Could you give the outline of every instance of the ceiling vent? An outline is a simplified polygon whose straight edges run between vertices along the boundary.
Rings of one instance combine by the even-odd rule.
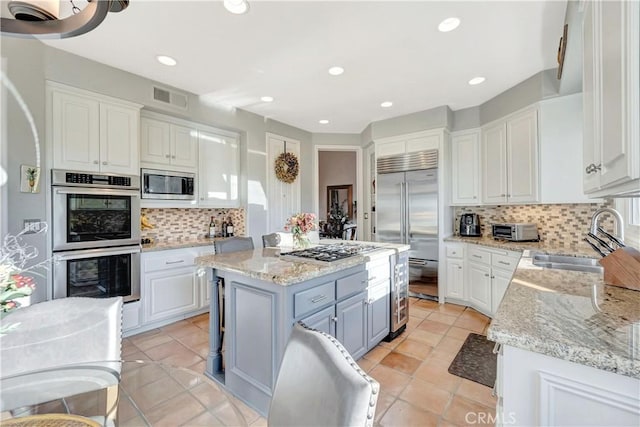
[[[182,110],[187,110],[188,106],[188,94],[181,93],[163,88],[154,86],[153,89],[153,100],[161,104]]]

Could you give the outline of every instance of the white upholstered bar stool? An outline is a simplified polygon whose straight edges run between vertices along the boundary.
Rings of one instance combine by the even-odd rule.
[[[372,426],[379,392],[379,384],[359,367],[343,346],[332,336],[297,323],[294,327],[286,347],[271,402],[267,423],[272,427],[291,426]]]

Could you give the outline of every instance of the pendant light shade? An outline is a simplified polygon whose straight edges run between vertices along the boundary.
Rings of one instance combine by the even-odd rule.
[[[0,29],[2,34],[20,37],[55,38],[65,38],[77,36],[91,31],[101,23],[109,12],[120,12],[128,6],[130,0],[90,0],[86,7],[77,13],[65,18],[59,19],[60,2],[51,0],[35,0],[17,1],[13,0],[8,3],[8,8],[15,19],[0,17]]]

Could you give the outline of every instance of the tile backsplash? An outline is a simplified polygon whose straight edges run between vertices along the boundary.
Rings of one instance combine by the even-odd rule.
[[[459,235],[459,225],[461,213],[477,213],[480,217],[482,232],[484,236],[491,237],[491,224],[502,222],[529,222],[538,224],[539,240],[556,245],[568,247],[576,245],[581,242],[584,236],[589,230],[593,213],[603,207],[613,207],[613,202],[607,201],[603,203],[569,204],[504,205],[494,206],[455,207],[454,233]],[[613,221],[609,214],[603,214],[599,224],[607,231],[615,231]]]
[[[224,219],[231,218],[234,226],[235,235],[242,236],[246,235],[245,214],[245,210],[241,208],[233,209],[209,209],[187,208],[142,208],[141,212],[155,228],[150,230],[141,230],[141,238],[151,238],[158,242],[166,242],[180,240],[189,240],[208,236],[210,219],[213,216],[219,228]]]

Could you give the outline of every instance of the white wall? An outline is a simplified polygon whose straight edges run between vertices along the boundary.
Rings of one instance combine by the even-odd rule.
[[[340,185],[352,185],[352,194],[353,200],[360,204],[362,202],[357,200],[356,154],[355,152],[343,151],[319,151],[319,220],[326,220],[328,208],[327,203],[327,186]]]

